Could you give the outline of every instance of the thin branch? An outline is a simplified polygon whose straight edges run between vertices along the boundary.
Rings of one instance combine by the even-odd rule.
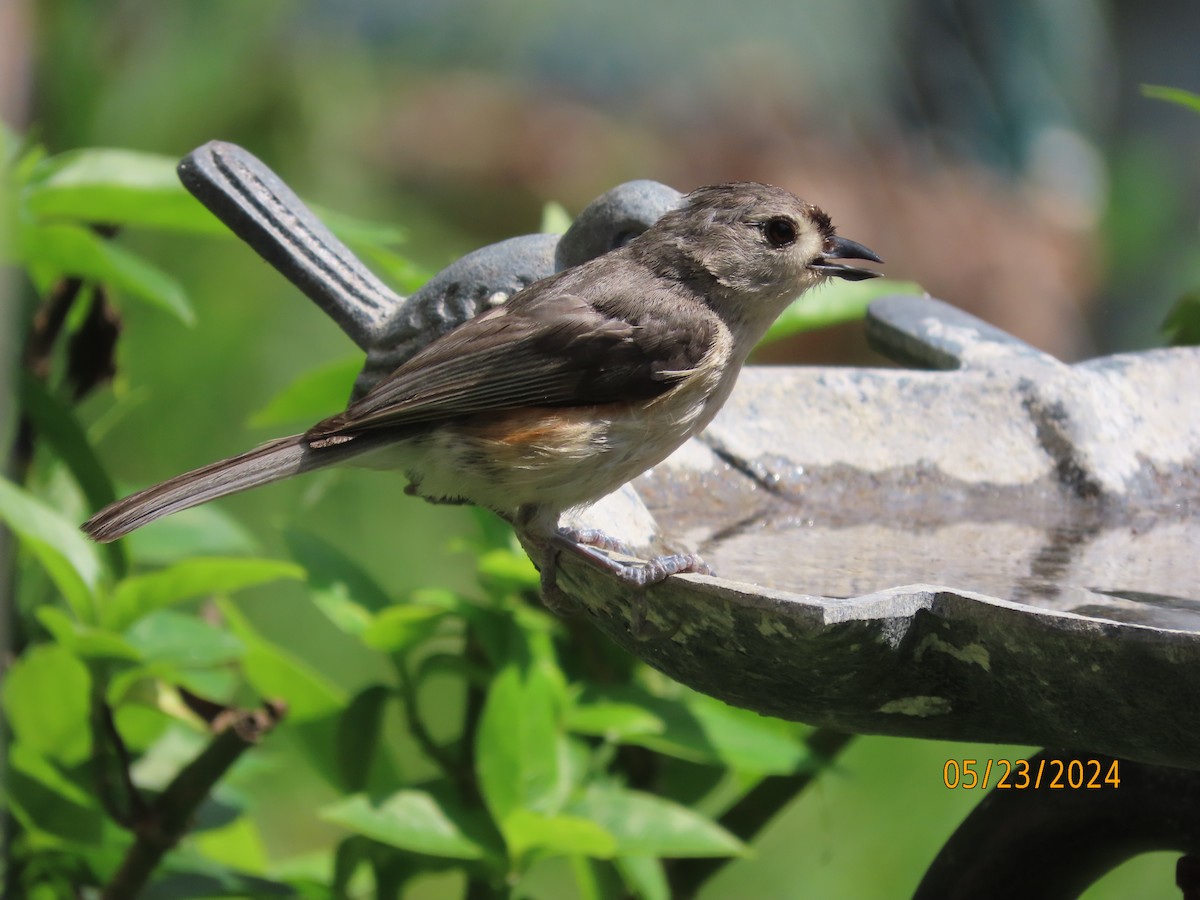
[[[132,900],[143,889],[162,858],[184,836],[198,807],[241,754],[255,745],[277,725],[286,712],[281,702],[268,701],[258,710],[229,709],[212,722],[214,737],[203,751],[181,771],[149,808],[134,822],[135,842],[129,849],[119,869],[102,893],[102,900]]]
[[[416,693],[415,685],[403,662],[398,662],[397,669],[406,722],[410,733],[424,753],[437,764],[447,778],[455,785],[463,799],[471,799],[478,796],[470,773],[464,770],[448,750],[437,743],[426,726],[420,714]]]
[[[485,689],[473,678],[468,678],[466,684],[466,696],[461,739],[461,767],[473,772],[475,766],[475,747],[479,725],[486,698]],[[483,668],[487,665],[487,658],[482,645],[473,628],[467,627],[463,654],[469,666]]]
[[[95,285],[92,290],[90,304],[85,318],[68,342],[66,357],[66,380],[72,391],[72,397],[76,403],[101,385],[112,380],[116,373],[116,346],[122,330],[122,322],[117,312],[109,302],[107,292],[103,285]]]
[[[54,348],[69,314],[85,283],[79,278],[67,278],[58,282],[38,307],[22,349],[22,366],[34,377],[44,382],[49,378]],[[19,483],[24,482],[33,458],[35,443],[34,427],[29,417],[23,413],[18,422],[9,459],[9,476]]]
[[[147,809],[144,798],[133,782],[131,772],[133,757],[116,727],[111,707],[102,697],[96,696],[92,702],[94,740],[97,746],[95,761],[97,773],[98,796],[111,818],[122,827],[132,829],[136,821],[146,814]],[[106,764],[105,747],[113,749],[116,757],[115,766],[120,780],[122,795],[119,799],[114,797],[109,776],[113,766]]]

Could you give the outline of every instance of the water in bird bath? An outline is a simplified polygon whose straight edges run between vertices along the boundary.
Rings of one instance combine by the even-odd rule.
[[[911,479],[883,479],[874,485],[836,491],[829,485],[850,480],[809,472],[807,492],[784,496],[728,490],[729,480],[684,486],[651,476],[640,481],[639,488],[663,530],[700,552],[719,576],[784,591],[835,598],[850,598],[908,584],[940,585],[1044,608],[1162,628],[1200,631],[1200,523],[1186,504],[1117,515],[1064,496],[1051,486],[1025,492],[985,491],[971,497],[928,481],[916,487]]]

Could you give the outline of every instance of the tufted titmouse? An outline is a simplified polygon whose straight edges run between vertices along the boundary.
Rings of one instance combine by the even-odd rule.
[[[559,550],[572,550],[630,583],[643,586],[682,571],[705,571],[699,558],[684,553],[627,566],[593,549],[615,546],[606,536],[560,529],[562,512],[591,503],[658,463],[708,424],[728,396],[744,361],[770,325],[797,295],[833,276],[858,281],[880,273],[836,262],[845,259],[881,261],[870,249],[836,234],[828,214],[784,190],[755,182],[699,188],[642,234],[620,248],[534,284],[427,345],[349,407],[303,432],[172,478],[110,505],[82,526],[96,541],[109,542],[155,519],[229,494],[350,459],[400,469],[410,481],[409,491],[433,502],[468,502],[493,510],[517,528],[542,572],[543,593],[549,602],[559,598],[555,574]]]

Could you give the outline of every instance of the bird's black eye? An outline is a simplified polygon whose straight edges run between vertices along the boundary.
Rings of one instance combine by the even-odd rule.
[[[763,233],[769,243],[776,248],[782,248],[793,244],[797,238],[797,231],[794,222],[787,218],[778,217],[767,220],[763,225]]]

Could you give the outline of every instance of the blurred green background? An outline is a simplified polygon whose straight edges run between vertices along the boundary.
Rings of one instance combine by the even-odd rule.
[[[889,276],[912,281],[1066,359],[1158,345],[1160,321],[1178,296],[1199,284],[1200,118],[1140,94],[1144,82],[1199,90],[1200,8],[1193,2],[953,2],[949,0],[814,2],[512,2],[397,0],[302,2],[223,0],[8,0],[0,9],[0,98],[4,121],[57,151],[109,145],[178,156],[213,138],[237,142],[262,158],[310,202],[403,227],[406,252],[431,272],[483,243],[537,229],[544,203],[558,200],[572,213],[617,181],[653,177],[680,188],[744,178],[776,182],[827,208],[842,229],[883,255]],[[88,400],[82,414],[102,429],[101,453],[122,486],[136,488],[274,436],[248,422],[282,387],[317,364],[353,356],[354,346],[294,289],[237,241],[128,233],[121,240],[170,270],[186,287],[199,316],[193,329],[141,305],[125,308],[117,382]],[[940,784],[946,758],[1014,756],[1020,749],[863,738],[761,837],[756,857],[730,865],[704,897],[895,897],[909,894],[939,846],[979,797]],[[295,519],[367,564],[397,594],[432,583],[464,588],[472,574],[454,540],[475,527],[470,513],[406,498],[401,480],[374,473],[338,471],[226,501],[271,555],[282,553],[278,528]],[[246,607],[260,627],[338,684],[352,690],[377,675],[335,641],[297,587],[258,591]],[[290,749],[272,745],[257,764],[257,790],[270,792],[277,828],[264,852],[275,861],[301,857],[328,837],[293,826],[318,801],[289,781]],[[799,337],[769,352],[770,361],[876,364],[855,325]],[[1130,862],[1087,896],[1176,897],[1170,854]]]

